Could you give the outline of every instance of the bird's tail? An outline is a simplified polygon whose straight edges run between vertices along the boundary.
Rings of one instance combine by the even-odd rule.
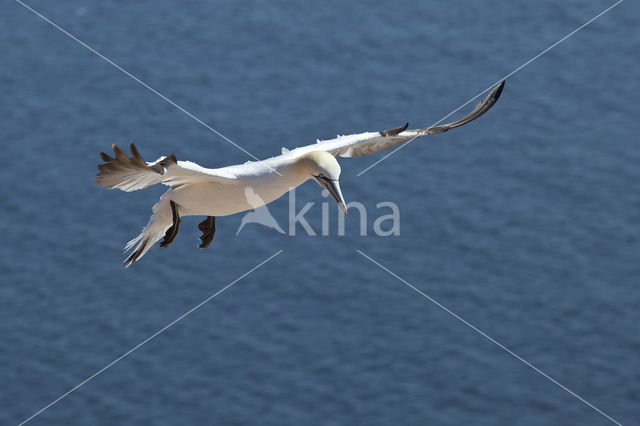
[[[165,233],[172,225],[172,211],[169,199],[164,195],[157,204],[153,208],[153,212],[147,224],[139,235],[127,243],[125,247],[125,252],[134,249],[124,262],[125,267],[129,267],[133,262],[139,259],[159,240],[163,237]]]

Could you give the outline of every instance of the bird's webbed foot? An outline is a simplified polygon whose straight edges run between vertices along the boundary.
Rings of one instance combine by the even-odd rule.
[[[203,242],[198,246],[203,249],[209,246],[214,237],[216,229],[215,222],[215,217],[209,216],[199,224],[198,227],[203,234],[199,239]]]
[[[167,247],[173,242],[177,235],[179,231],[180,221],[181,221],[180,216],[178,210],[178,205],[171,199],[170,203],[172,211],[172,218],[173,222],[171,227],[166,231],[163,241],[158,245],[161,247]]]

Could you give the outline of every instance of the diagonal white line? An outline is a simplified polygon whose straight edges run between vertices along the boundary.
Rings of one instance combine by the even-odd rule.
[[[125,353],[94,373],[90,376],[53,401],[42,408],[20,423],[19,426],[25,424],[67,396],[127,356],[184,318],[218,295],[244,278],[283,252],[282,249],[277,252],[237,278],[233,281],[198,304],[138,344]]]
[[[215,129],[210,126],[194,115],[143,81],[133,75],[107,57],[102,54],[41,14],[20,0],[14,0],[18,3],[51,25],[93,53],[144,87],[187,115],[191,118],[240,150],[254,159],[266,165],[264,162],[242,147]],[[276,173],[280,174],[268,165],[266,166]]]
[[[361,251],[355,250],[361,255],[403,283],[463,323],[514,357],[546,378],[605,417],[612,422],[620,426],[622,425],[617,421],[571,390],[554,379],[546,373],[539,369],[529,362],[506,347],[461,317],[451,310],[420,290],[402,278]]]
[[[455,109],[450,112],[439,120],[428,127],[436,126],[444,120],[481,96],[502,81],[510,77],[557,46],[611,10],[624,1],[625,0],[618,0],[618,1],[586,22],[582,25],[560,39],[527,61],[509,73],[499,79],[495,82]],[[416,136],[402,144],[357,174],[357,176],[360,176],[387,158],[413,141],[420,136]]]

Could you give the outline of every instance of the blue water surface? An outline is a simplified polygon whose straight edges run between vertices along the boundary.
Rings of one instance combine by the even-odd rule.
[[[279,250],[283,252],[34,418],[31,424],[381,424],[507,424],[540,425],[611,424],[608,418],[489,340],[488,335],[621,424],[640,422],[640,123],[638,116],[640,45],[638,2],[626,1],[509,78],[501,100],[486,116],[460,129],[413,142],[362,175],[381,155],[341,160],[343,196],[367,207],[368,236],[360,236],[357,211],[346,219],[346,236],[337,235],[337,208],[329,203],[330,235],[311,237],[298,226],[295,238],[252,223],[236,234],[242,215],[219,218],[215,242],[206,250],[197,250],[199,218],[185,217],[179,236],[169,249],[154,249],[131,269],[122,269],[122,246],[143,227],[162,187],[126,194],[93,185],[99,152],[134,141],[148,161],[169,153],[211,167],[246,162],[249,156],[19,4],[5,2],[0,19],[0,138],[2,142],[0,248],[0,424],[20,423]],[[530,1],[226,2],[33,0],[25,3],[259,158],[341,134],[381,130],[410,122],[413,127],[429,126],[611,5],[611,1]],[[396,202],[401,212],[400,236],[383,237],[372,234],[381,201]],[[306,218],[320,234],[323,202],[318,186],[311,181],[297,190],[297,207],[315,201]],[[286,228],[290,201],[285,197],[269,206],[275,218]],[[358,249],[434,300],[429,300],[360,254]]]

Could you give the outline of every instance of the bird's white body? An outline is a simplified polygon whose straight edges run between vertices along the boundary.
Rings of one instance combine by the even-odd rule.
[[[290,161],[269,161],[272,165],[268,167],[260,162],[253,162],[217,169],[209,169],[213,174],[221,171],[225,173],[233,172],[235,179],[229,179],[224,182],[217,181],[192,183],[179,186],[175,189],[168,190],[163,196],[174,201],[181,206],[181,215],[226,216],[253,209],[269,203],[279,198],[290,190],[300,185],[311,178],[309,174],[301,171],[292,165]],[[249,200],[245,192],[248,187],[253,189],[259,201]]]
[[[177,233],[180,216],[201,215],[209,218],[198,226],[209,238],[201,247],[207,247],[215,231],[215,217],[227,216],[266,205],[309,179],[313,179],[329,192],[346,215],[346,208],[338,182],[341,169],[335,157],[351,157],[372,154],[423,136],[444,132],[467,123],[482,115],[496,103],[504,85],[503,81],[466,116],[454,122],[439,126],[407,131],[407,125],[395,129],[344,136],[291,150],[283,149],[283,154],[261,161],[252,161],[242,164],[213,169],[209,169],[188,161],[177,161],[174,156],[163,157],[152,163],[144,163],[135,146],[131,144],[132,158],[128,156],[114,144],[115,159],[101,152],[104,164],[99,165],[100,172],[95,180],[97,184],[111,188],[116,188],[129,192],[160,183],[170,187],[153,209],[153,213],[147,225],[139,236],[127,244],[126,249],[136,248],[126,262],[127,266],[144,255],[154,243],[165,235],[165,241],[160,245],[168,246]]]

